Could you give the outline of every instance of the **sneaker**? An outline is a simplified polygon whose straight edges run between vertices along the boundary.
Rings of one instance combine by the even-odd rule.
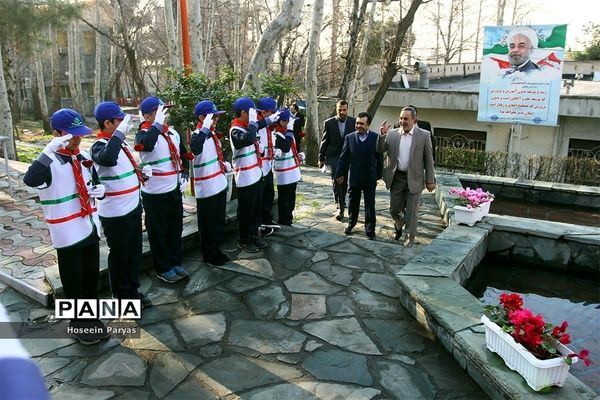
[[[173,269],[172,269],[168,271],[160,274],[157,274],[156,277],[168,283],[175,283],[182,279],[182,277],[175,273]]]
[[[271,220],[271,221],[268,222],[261,225],[261,227],[267,227],[275,229],[280,229],[281,227],[280,225]]]
[[[275,229],[271,227],[264,226],[260,226],[258,230],[258,235],[262,237],[268,236],[274,233]]]
[[[254,241],[254,245],[255,245],[257,249],[264,249],[268,246],[267,243],[259,239],[255,239]]]
[[[140,299],[142,307],[142,309],[144,308],[148,308],[153,306],[151,299],[144,294],[142,293],[138,293],[138,298]]]
[[[255,244],[253,243],[242,243],[238,242],[238,248],[242,250],[246,251],[250,253],[255,253],[259,251],[259,250]]]
[[[181,266],[174,266],[172,269],[176,274],[184,278],[189,276],[188,272]]]

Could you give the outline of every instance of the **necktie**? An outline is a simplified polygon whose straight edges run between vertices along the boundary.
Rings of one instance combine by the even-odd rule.
[[[127,157],[131,163],[138,178],[139,184],[144,186],[145,182],[145,181],[139,168],[135,160],[128,147],[125,143],[122,143],[122,148]]]
[[[77,156],[80,153],[78,148],[72,152],[66,149],[61,149],[57,151],[60,154],[66,155],[71,158],[70,162],[72,167],[80,202],[80,216],[84,217],[92,214],[92,208],[90,198],[83,177],[81,163]]]
[[[175,145],[171,139],[169,134],[168,133],[168,126],[167,128],[167,132],[161,132],[162,136],[164,137],[167,142],[170,154],[171,161],[174,168],[176,172],[180,172],[181,168],[181,159],[177,149]]]

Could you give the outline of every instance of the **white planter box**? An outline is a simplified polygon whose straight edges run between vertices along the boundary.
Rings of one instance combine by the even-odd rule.
[[[491,202],[490,200],[490,202],[486,202],[479,205],[481,206],[478,206],[482,209],[483,215],[484,216],[488,215],[490,210]]]
[[[482,316],[481,320],[485,327],[486,345],[489,350],[498,354],[509,368],[519,373],[533,390],[538,391],[547,386],[557,386],[562,387],[567,377],[570,366],[564,362],[563,357],[559,357],[547,360],[540,360],[534,356],[520,344],[516,342],[510,335],[503,331],[501,327],[489,320],[486,316]],[[574,353],[564,345],[557,343],[557,348],[560,354],[564,356]],[[573,363],[577,361],[576,357],[572,358]]]
[[[462,206],[454,206],[453,208],[454,212],[455,222],[461,224],[465,224],[469,226],[472,226],[483,217],[482,210],[478,207],[469,209],[469,208]]]

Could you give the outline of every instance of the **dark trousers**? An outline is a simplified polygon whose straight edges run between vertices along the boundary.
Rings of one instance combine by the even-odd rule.
[[[106,239],[109,248],[108,263],[110,281],[112,293],[115,298],[122,299],[137,299],[139,296],[138,292],[139,284],[138,274],[142,251],[142,208],[140,204],[137,208],[126,215],[118,217],[100,217]]]
[[[251,243],[255,238],[257,236],[261,218],[262,188],[263,183],[262,179],[251,185],[237,188],[238,202],[237,215],[239,231],[239,243]]]
[[[361,197],[361,193],[364,193],[365,223],[365,231],[368,236],[373,235],[375,232],[376,217],[375,210],[375,196],[376,184],[370,184],[366,185],[356,185],[350,186],[348,193],[349,195],[349,226],[355,226],[358,219]]]
[[[336,182],[336,172],[339,159],[335,159],[331,161],[327,159],[327,162],[331,169],[332,189],[334,195],[334,199],[336,204],[336,208],[343,212],[346,207],[346,196],[348,189],[347,178],[347,174],[345,177],[344,182],[340,184]]]
[[[272,222],[273,218],[272,212],[274,200],[274,193],[273,174],[271,170],[267,175],[263,177],[263,182],[261,212],[261,224],[269,224]]]
[[[301,149],[302,138],[303,139],[298,133],[294,133],[294,137],[296,145],[297,151],[299,152],[303,151]]]
[[[70,299],[96,299],[99,275],[99,243],[97,240],[85,246],[57,249],[58,263],[59,272],[65,298]]]
[[[202,254],[205,259],[211,259],[215,257],[219,251],[224,239],[226,210],[226,201],[227,189],[215,195],[205,198],[196,198],[197,206],[198,228],[201,235],[201,250]]]
[[[282,225],[291,225],[293,221],[293,211],[295,208],[296,191],[297,183],[295,182],[290,184],[277,186],[278,194],[278,223]]]
[[[183,214],[182,195],[178,187],[171,192],[159,194],[154,194],[142,193],[142,199],[145,212],[145,224],[147,232],[154,266],[156,273],[160,274],[170,271],[173,266],[182,266],[182,242],[181,238],[183,226]]]

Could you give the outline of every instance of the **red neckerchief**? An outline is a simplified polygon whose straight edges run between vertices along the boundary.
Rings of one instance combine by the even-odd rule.
[[[140,169],[129,149],[124,142],[120,146],[131,163],[137,176],[140,185],[144,185],[145,181]],[[112,137],[112,133],[105,132],[100,130],[96,135],[97,139],[103,139],[108,140]]]
[[[236,127],[246,129],[248,128],[249,122],[247,121],[240,120],[239,118],[235,118],[232,120],[231,127]],[[254,145],[257,157],[257,162],[258,166],[262,168],[262,158],[260,155],[260,150],[258,141],[255,138],[254,143]]]
[[[273,160],[274,156],[274,152],[272,138],[273,127],[272,129],[269,125],[267,128],[266,126],[267,144],[267,155],[266,159],[271,160]]]
[[[295,141],[296,140],[292,140],[291,148],[294,160],[295,160],[296,166],[300,166],[301,163],[300,160],[297,149]]]
[[[168,125],[163,125],[163,131],[160,133],[167,142],[171,160],[174,170],[178,172],[182,172],[181,171],[182,162],[178,150],[173,142],[170,137]],[[144,130],[148,130],[153,124],[148,121],[144,121],[139,127]]]
[[[221,146],[220,141],[214,131],[211,127],[210,132],[213,140],[215,144],[217,154],[221,172],[226,174],[226,169],[224,163],[224,158]],[[202,127],[202,123],[199,122],[196,127],[199,131]]]
[[[74,176],[79,197],[80,203],[80,216],[84,217],[92,214],[93,210],[91,204],[89,195],[83,177],[81,163],[77,156],[81,153],[80,152],[79,147],[72,151],[65,148],[55,151],[59,154],[71,157],[71,163]]]

